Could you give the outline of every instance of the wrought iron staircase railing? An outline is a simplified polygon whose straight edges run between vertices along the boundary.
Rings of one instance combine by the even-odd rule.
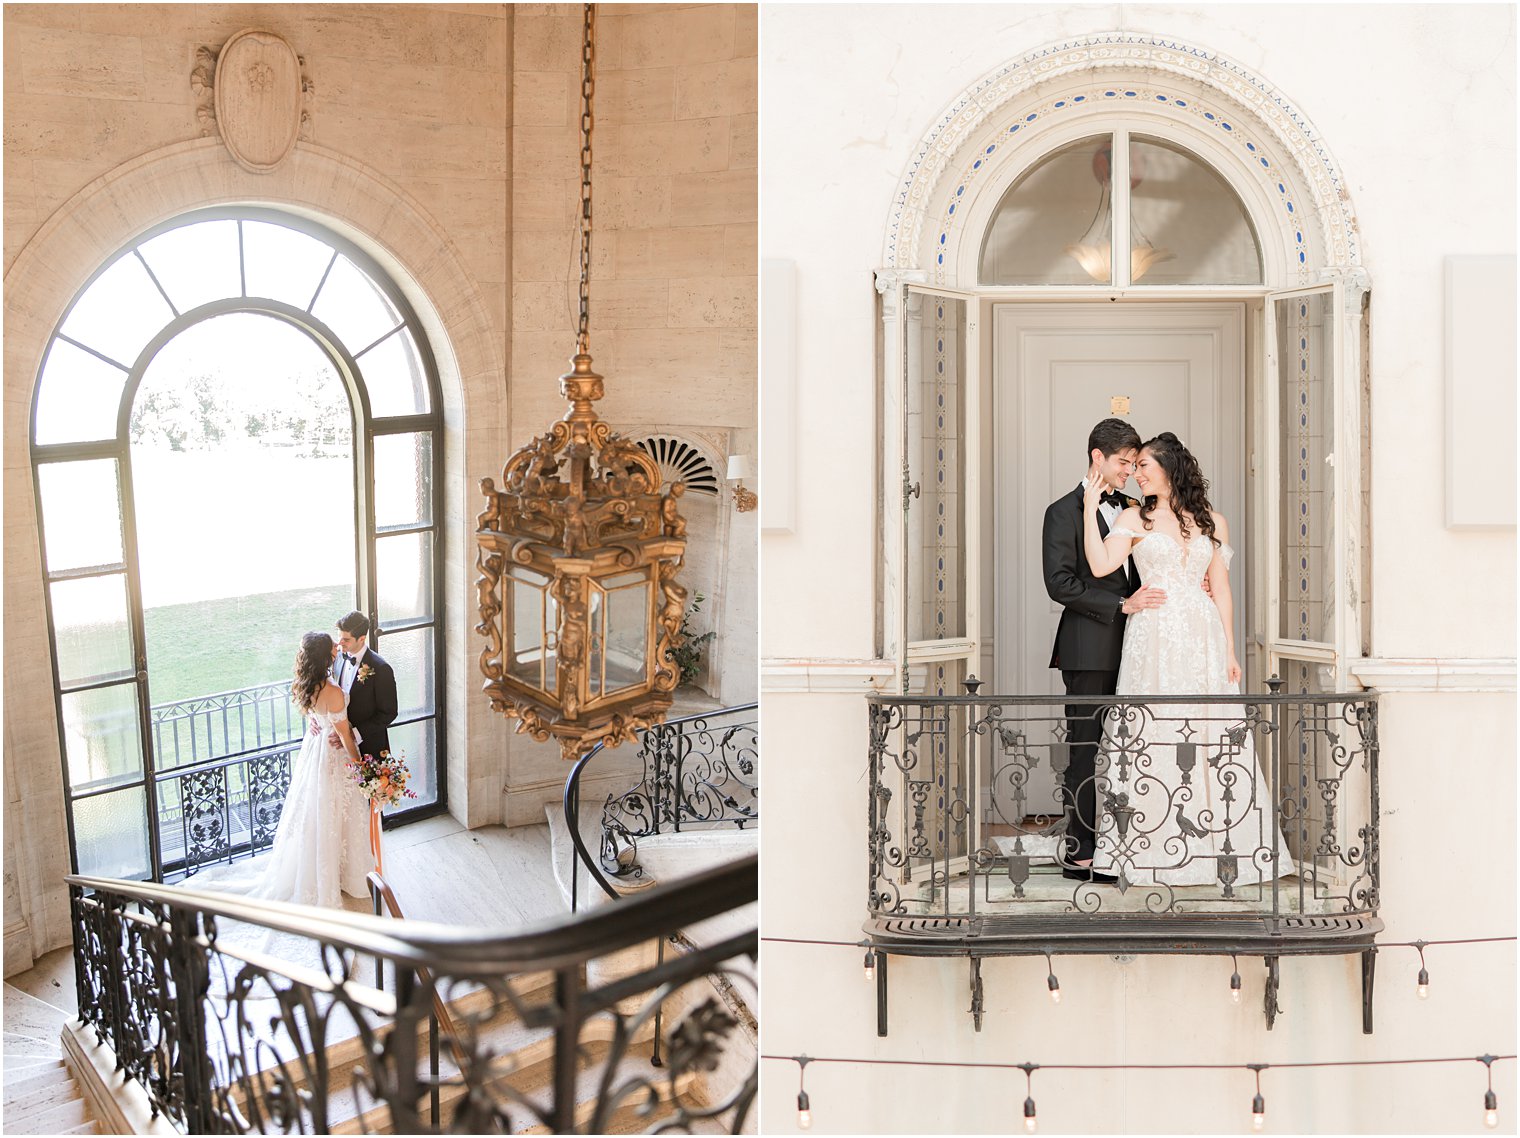
[[[876,967],[879,1032],[886,1034],[886,959],[891,955],[968,956],[972,966],[973,1015],[981,1022],[981,958],[1012,955],[1169,953],[1262,956],[1269,971],[1265,1010],[1269,1028],[1275,1016],[1280,955],[1361,953],[1364,979],[1363,1029],[1369,1033],[1379,885],[1377,693],[1286,693],[1274,678],[1267,693],[1219,696],[871,696],[865,946]],[[1058,861],[1073,809],[1062,779],[1080,739],[1100,737],[1092,780],[1099,848],[1094,868],[1118,878],[1113,884],[1071,879]]]
[[[579,864],[610,899],[620,895],[606,875],[617,877],[641,873],[637,860],[637,840],[659,834],[701,829],[754,827],[759,822],[758,783],[758,704],[752,703],[672,719],[643,730],[636,753],[642,761],[641,781],[620,795],[609,794],[603,806],[599,858],[592,858],[581,831],[581,780],[586,769],[605,749],[600,745],[578,760],[566,779],[563,809],[572,849],[570,879],[572,912],[579,908]]]
[[[621,1107],[648,1102],[665,1128],[742,1127],[755,1090],[754,1070],[718,1104],[682,1097],[691,1072],[710,1069],[729,1043],[735,1021],[703,987],[667,1042],[668,1067],[654,1075],[626,1067],[631,1042],[646,1033],[660,1006],[707,976],[752,974],[758,935],[753,927],[615,980],[588,980],[611,955],[751,903],[757,892],[757,859],[749,857],[596,911],[510,935],[483,935],[452,927],[242,898],[178,887],[78,876],[69,877],[79,1017],[114,1054],[117,1070],[145,1091],[153,1111],[185,1133],[327,1132],[337,1092],[358,1098],[360,1124],[380,1106],[395,1133],[510,1132],[538,1124],[558,1133],[604,1132]],[[551,1037],[549,1086],[542,1094],[521,1090],[479,1028],[503,1009]],[[321,955],[316,967],[233,945],[219,930],[233,920],[296,939]],[[432,1036],[452,1049],[456,1070],[442,1077],[419,1055],[418,1036],[437,1008],[435,997],[457,1009]],[[456,1107],[447,1121],[425,1115],[419,1103],[442,1082]],[[347,1026],[359,1042],[341,1071],[328,1062],[329,1045]],[[584,1038],[599,1031],[607,1046],[598,1070],[587,1076]],[[394,981],[389,991],[362,978],[371,960],[385,967]],[[589,1077],[596,1093],[579,1101]],[[337,1086],[351,1065],[352,1085]]]

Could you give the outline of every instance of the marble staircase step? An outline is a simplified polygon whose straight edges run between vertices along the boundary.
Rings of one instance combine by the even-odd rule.
[[[0,1042],[0,1052],[9,1058],[56,1059],[61,1054],[57,1035],[43,1036],[27,1033],[5,1031]]]
[[[75,1081],[67,1076],[62,1080],[34,1088],[29,1093],[8,1097],[0,1107],[7,1118],[35,1114],[80,1098],[81,1090]]]
[[[3,989],[4,1011],[3,1009],[4,1032],[56,1040],[63,1024],[73,1017],[70,1013],[62,1008],[35,997],[9,983],[5,983]]]
[[[67,1130],[71,1131],[92,1121],[82,1098],[75,1099],[35,1113],[25,1114],[5,1111],[4,1127],[6,1134],[58,1134]]]
[[[61,1058],[42,1058],[5,1055],[3,1069],[3,1084],[7,1095],[13,1083],[46,1074],[54,1070],[64,1070],[65,1066]]]
[[[30,1077],[7,1083],[4,1088],[3,1105],[8,1106],[15,1101],[34,1095],[39,1091],[72,1083],[71,1073],[61,1060],[57,1065]]]

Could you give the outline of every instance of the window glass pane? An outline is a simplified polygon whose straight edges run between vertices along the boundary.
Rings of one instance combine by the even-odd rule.
[[[113,458],[63,463],[38,464],[37,470],[45,536],[45,558],[48,571],[54,573],[76,568],[120,564],[123,559],[122,528],[116,462]]]
[[[312,309],[312,314],[328,326],[352,353],[359,353],[401,323],[400,317],[381,288],[345,257],[340,256],[332,267]]]
[[[1148,284],[1260,284],[1262,268],[1256,237],[1241,200],[1225,180],[1208,165],[1182,149],[1154,139],[1135,138],[1131,143],[1131,280]]]
[[[116,436],[120,402],[128,373],[66,342],[55,339],[50,346],[39,382],[34,439],[39,444],[90,441],[112,438]]]
[[[140,786],[91,798],[74,804],[73,810],[78,869],[81,875],[143,880],[151,878],[145,792]]]
[[[143,348],[172,319],[174,314],[138,259],[129,253],[122,256],[93,282],[75,304],[61,329],[64,334],[128,367],[132,366]]]
[[[310,305],[334,252],[330,246],[300,231],[277,224],[244,220],[242,224],[247,295],[282,301],[304,311]]]
[[[1332,294],[1328,293],[1276,300],[1280,433],[1280,592],[1279,637],[1292,641],[1331,642],[1335,589],[1333,548],[1334,516],[1332,450],[1334,437],[1332,363]]]
[[[139,777],[143,768],[138,723],[136,687],[132,682],[119,685],[64,694],[62,704],[70,788],[77,792],[114,781]]]
[[[434,628],[423,628],[395,633],[385,633],[377,638],[376,650],[393,668],[397,684],[400,719],[435,713],[434,668]]]
[[[378,589],[379,615],[382,626],[432,617],[433,613],[433,536],[430,531],[379,537],[376,542],[376,576]]]
[[[431,509],[433,464],[431,435],[426,433],[397,435],[377,435],[374,440],[374,484],[376,525],[381,528],[392,526],[431,523]]]
[[[158,354],[144,376],[133,408],[131,448],[137,544],[153,705],[228,693],[225,729],[218,710],[211,736],[185,728],[178,738],[181,756],[206,757],[205,747],[240,751],[256,744],[259,696],[246,689],[291,682],[292,661],[302,634],[315,628],[332,634],[334,619],[354,607],[354,485],[350,414],[345,386],[330,360],[311,338],[280,319],[241,312],[212,318],[189,327]]]
[[[509,622],[505,632],[504,641],[509,655],[506,663],[508,674],[523,683],[553,691],[554,686],[551,661],[549,675],[544,674],[544,659],[547,644],[553,642],[557,617],[556,603],[547,590],[548,579],[530,571],[518,568],[512,570],[504,582],[510,591],[503,618]]]
[[[124,673],[130,674],[133,669],[127,609],[126,581],[124,573],[56,582],[49,586],[56,646],[59,681],[66,687]]]
[[[405,799],[399,807],[385,809],[387,814],[413,809],[436,802],[438,797],[437,774],[436,723],[432,718],[392,727],[388,730],[393,755],[399,750],[405,757],[410,774],[409,788],[417,793],[417,799]]]
[[[429,408],[426,380],[419,354],[409,332],[403,330],[385,340],[361,356],[358,361],[370,399],[372,413],[377,417],[400,415],[426,412]]]
[[[606,657],[605,662],[605,689],[608,694],[643,683],[647,675],[649,606],[648,583],[614,588],[607,593]]]
[[[909,641],[941,640],[965,635],[965,569],[962,548],[964,529],[964,474],[961,449],[964,430],[964,357],[965,301],[910,293],[908,303],[908,461],[911,480],[920,486],[919,496],[909,500],[907,515],[908,534],[907,627]]]
[[[1096,136],[1065,146],[1043,159],[1011,186],[997,207],[981,251],[980,281],[991,284],[1105,284],[1111,281],[1110,239],[1112,230],[1110,161],[1112,147],[1111,136]]]
[[[139,251],[176,308],[183,313],[208,302],[241,295],[242,285],[240,271],[237,222],[232,219],[197,223],[168,231],[142,244]]]

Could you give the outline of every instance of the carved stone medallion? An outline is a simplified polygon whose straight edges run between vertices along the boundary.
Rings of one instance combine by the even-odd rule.
[[[278,167],[290,155],[302,128],[304,94],[301,61],[288,42],[272,32],[250,29],[237,33],[223,46],[216,61],[214,89],[215,118],[223,140],[233,158],[250,172],[267,173]]]

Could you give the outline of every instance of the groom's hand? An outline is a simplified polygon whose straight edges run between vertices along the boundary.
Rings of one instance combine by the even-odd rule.
[[[1121,609],[1125,614],[1130,615],[1145,609],[1152,609],[1160,607],[1166,602],[1166,593],[1163,589],[1152,586],[1144,586],[1124,599]]]

